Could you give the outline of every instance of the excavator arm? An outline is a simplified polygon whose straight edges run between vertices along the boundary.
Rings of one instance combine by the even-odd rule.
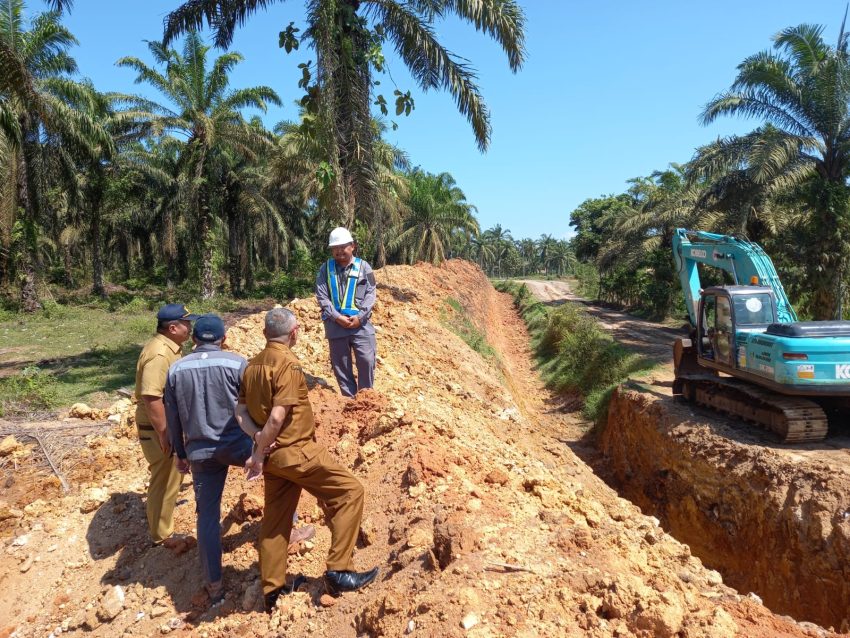
[[[777,318],[780,323],[791,323],[797,321],[797,316],[787,296],[777,273],[770,258],[758,244],[732,236],[682,229],[676,229],[673,239],[673,249],[674,259],[686,299],[686,303],[691,322],[696,327],[701,285],[697,265],[701,263],[721,269],[731,274],[735,284],[763,286],[768,287],[773,291],[777,306]]]

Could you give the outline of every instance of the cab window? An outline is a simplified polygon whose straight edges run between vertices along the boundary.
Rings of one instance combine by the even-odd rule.
[[[700,339],[699,353],[705,358],[710,359],[714,359],[714,351],[711,337],[713,336],[715,330],[716,316],[716,296],[704,296],[703,307],[702,333]]]
[[[716,323],[716,297],[712,296],[706,296],[704,303],[704,327],[707,329],[713,328]]]
[[[719,297],[717,300],[717,314],[716,327],[719,332],[731,333],[733,330],[733,324],[730,300],[725,297]]]
[[[734,307],[736,324],[741,326],[764,325],[775,322],[773,304],[770,295],[765,293],[758,293],[750,295],[738,295],[734,297]]]

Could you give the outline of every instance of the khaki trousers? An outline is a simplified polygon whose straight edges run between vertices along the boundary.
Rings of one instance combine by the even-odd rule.
[[[264,468],[265,506],[259,533],[259,560],[264,595],[271,592],[285,584],[288,548],[293,519],[302,488],[316,497],[324,507],[327,522],[332,534],[331,543],[326,565],[328,570],[344,571],[350,569],[352,556],[361,522],[364,500],[364,490],[361,484],[350,472],[335,461],[322,447],[320,452],[312,459],[293,466],[283,467],[275,463],[276,452],[270,455]]]
[[[146,514],[151,538],[156,543],[161,542],[173,533],[173,514],[182,479],[181,475],[176,468],[171,457],[164,454],[161,448],[155,431],[149,430],[140,430],[140,442],[145,458],[149,464],[150,478],[147,495]]]

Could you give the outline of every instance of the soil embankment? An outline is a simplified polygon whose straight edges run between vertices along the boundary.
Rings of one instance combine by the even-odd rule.
[[[773,611],[847,630],[850,597],[850,476],[846,468],[807,458],[783,446],[780,451],[771,446],[737,440],[705,424],[706,415],[678,402],[620,389],[611,400],[608,422],[599,443],[621,494],[661,520],[661,526],[686,544],[709,566],[723,573],[725,581],[742,592],[755,591]]]
[[[272,615],[261,613],[255,542],[263,505],[261,482],[247,483],[235,470],[228,478],[223,501],[225,602],[211,609],[201,588],[199,562],[193,545],[194,501],[188,476],[176,513],[177,531],[188,536],[171,548],[149,546],[143,520],[146,476],[128,405],[115,408],[109,433],[87,436],[67,495],[48,477],[29,496],[14,489],[15,475],[0,496],[0,637],[173,635],[212,638],[238,635],[285,636],[638,636],[642,637],[825,636],[825,630],[773,614],[756,601],[730,588],[683,544],[604,483],[580,457],[592,457],[580,423],[543,389],[533,370],[527,334],[508,297],[495,291],[478,268],[455,260],[442,266],[392,267],[379,270],[379,300],[373,316],[378,330],[379,359],[375,389],[346,401],[327,385],[332,378],[315,300],[297,300],[290,304],[304,330],[295,349],[316,385],[310,392],[320,441],[365,484],[368,499],[355,564],[359,569],[379,564],[382,576],[366,590],[334,600],[323,597],[322,574],[330,537],[317,502],[305,494],[298,507],[301,520],[317,524],[317,537],[290,557],[290,570],[309,579],[301,591],[282,599]],[[448,297],[459,301],[468,319],[485,335],[498,356],[484,359],[447,328]],[[262,348],[261,313],[230,327],[230,346],[248,356]],[[12,443],[14,454],[38,454]]]

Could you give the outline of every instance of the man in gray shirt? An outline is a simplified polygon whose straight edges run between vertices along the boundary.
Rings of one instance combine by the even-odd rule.
[[[376,300],[376,280],[372,268],[366,261],[354,256],[356,244],[348,229],[337,227],[330,233],[329,244],[332,257],[320,267],[316,281],[316,297],[321,310],[326,335],[329,345],[331,364],[341,392],[345,396],[352,397],[360,390],[373,387],[376,358],[376,344],[375,329],[370,320],[373,306]],[[355,380],[352,363],[352,351],[356,362],[357,376]]]
[[[253,443],[236,421],[235,412],[242,376],[248,362],[241,355],[221,350],[225,339],[225,328],[222,319],[212,313],[197,318],[193,333],[194,351],[169,368],[164,396],[168,434],[175,453],[175,463],[179,471],[185,473],[191,469],[196,500],[198,545],[208,593],[212,604],[220,602],[224,596],[221,561],[221,500],[229,466],[243,467],[252,453]],[[297,543],[313,535],[315,531],[311,525],[293,531],[290,543]]]

